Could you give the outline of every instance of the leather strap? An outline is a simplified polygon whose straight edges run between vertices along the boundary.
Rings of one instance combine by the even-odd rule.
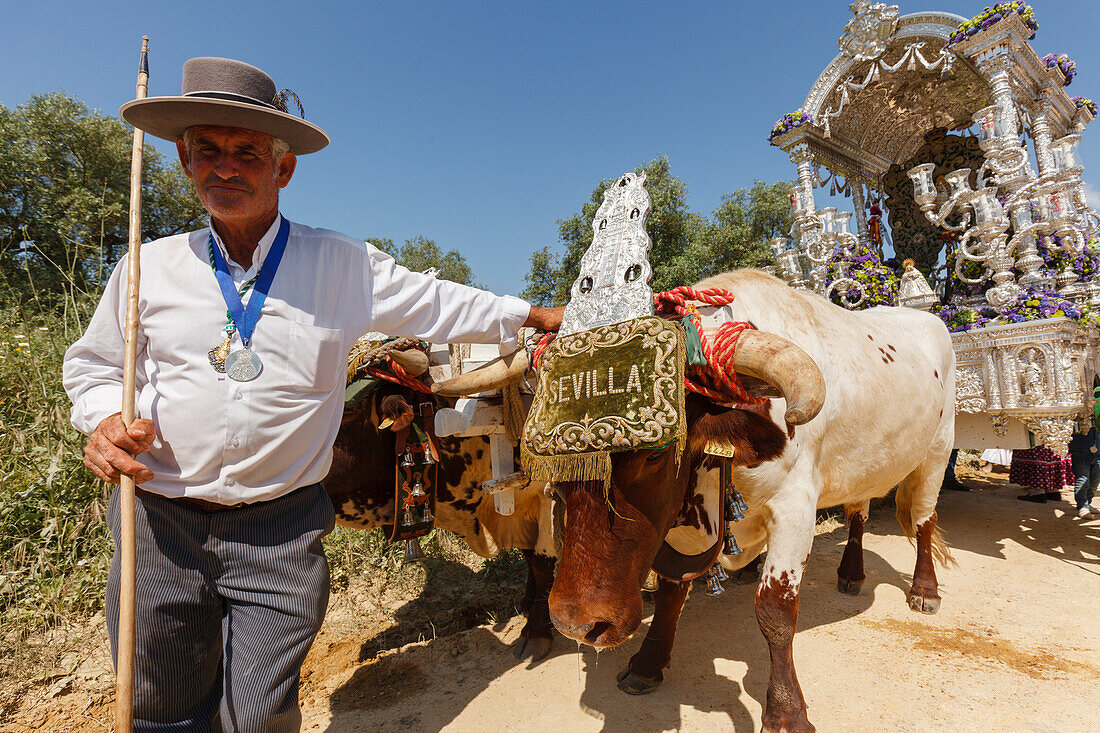
[[[725,499],[724,492],[725,482],[720,484],[718,518],[718,536],[714,545],[702,553],[691,556],[681,553],[669,545],[667,541],[663,541],[651,567],[657,575],[671,581],[681,582],[693,580],[707,572],[719,556],[724,541],[725,517]]]

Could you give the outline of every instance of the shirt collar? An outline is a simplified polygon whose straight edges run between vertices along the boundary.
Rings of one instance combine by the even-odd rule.
[[[230,258],[224,245],[211,222],[209,226],[209,230],[215,243],[226,262],[231,274],[238,275],[248,278],[256,274],[266,257],[277,234],[282,221],[281,213],[279,213],[270,227],[261,238],[253,255],[251,267],[245,271],[240,265]]]

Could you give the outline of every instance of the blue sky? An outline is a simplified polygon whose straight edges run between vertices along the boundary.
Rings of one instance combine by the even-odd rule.
[[[295,2],[66,2],[1,0],[0,5],[0,103],[13,108],[35,93],[62,90],[109,114],[133,96],[141,35],[151,36],[151,95],[178,94],[182,61],[200,55],[231,56],[258,65],[301,97],[308,118],[325,128],[334,141],[326,150],[301,158],[294,180],[284,194],[283,211],[294,220],[359,236],[387,236],[399,241],[421,234],[465,255],[479,281],[497,292],[519,293],[531,251],[558,242],[556,221],[578,210],[600,178],[611,178],[659,155],[668,155],[673,173],[688,184],[690,206],[709,214],[724,194],[753,183],[794,177],[793,165],[765,140],[774,119],[800,106],[813,80],[837,52],[836,41],[850,15],[846,1],[728,2]],[[1064,52],[1077,61],[1079,74],[1069,92],[1100,98],[1099,3],[1035,1],[1039,32],[1033,44],[1039,53]],[[970,17],[985,3],[941,0],[933,4],[901,2],[901,13],[942,9]],[[1086,136],[1081,148],[1086,163],[1100,164],[1100,137]],[[159,149],[174,156],[172,145],[153,140]]]

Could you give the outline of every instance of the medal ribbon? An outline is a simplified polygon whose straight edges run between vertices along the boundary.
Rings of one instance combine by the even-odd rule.
[[[289,235],[289,221],[283,216],[278,232],[258,274],[247,307],[244,306],[228,270],[227,264],[218,247],[214,247],[215,274],[229,313],[239,332],[245,347],[249,346],[253,332],[260,316],[263,305],[280,263]]]

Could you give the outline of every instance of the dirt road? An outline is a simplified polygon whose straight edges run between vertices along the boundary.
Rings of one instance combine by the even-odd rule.
[[[834,583],[847,529],[838,528],[818,534],[804,584],[794,654],[811,721],[821,733],[871,731],[996,731],[1036,733],[1090,733],[1100,728],[1100,520],[1071,519],[1069,501],[1036,505],[1015,500],[1018,490],[999,478],[969,472],[963,477],[976,491],[942,494],[938,512],[959,566],[938,571],[943,604],[937,617],[915,615],[904,603],[916,554],[893,520],[891,503],[873,510],[865,538],[867,580],[859,597],[838,594]],[[698,586],[686,605],[665,684],[650,696],[632,698],[616,690],[615,676],[638,647],[646,627],[622,648],[597,654],[558,637],[550,657],[530,668],[512,658],[508,645],[516,639],[523,619],[506,617],[521,582],[514,572],[486,576],[458,563],[432,563],[420,589],[386,586],[385,593],[346,592],[334,597],[329,616],[303,670],[304,730],[343,733],[354,731],[540,731],[653,733],[667,731],[758,731],[768,675],[768,653],[753,616],[753,587],[727,584],[725,595],[708,598]],[[114,685],[101,615],[79,632],[89,641],[60,660],[56,670],[20,694],[8,717],[0,716],[0,731],[109,731]],[[500,614],[501,623],[394,649],[394,642],[468,626],[487,614]]]
[[[886,506],[872,513],[865,540],[867,582],[858,598],[837,593],[834,581],[847,530],[842,528],[817,536],[802,593],[794,660],[812,721],[820,731],[1012,731],[1073,733],[1100,730],[1100,521],[1071,518],[1069,501],[1036,505],[1015,500],[1016,488],[968,473],[974,492],[942,494],[938,513],[959,565],[939,571],[943,608],[933,618],[912,613],[904,601],[916,555]],[[308,661],[304,730],[330,731],[395,730],[620,732],[758,730],[767,681],[768,651],[754,620],[752,587],[728,584],[724,596],[708,597],[696,587],[681,618],[672,664],[660,689],[646,697],[630,697],[615,689],[615,676],[637,648],[644,629],[622,648],[599,654],[558,637],[550,657],[530,668],[515,661],[508,648],[521,627],[518,619],[395,650],[367,663],[358,663],[360,641],[330,632],[321,636]]]

